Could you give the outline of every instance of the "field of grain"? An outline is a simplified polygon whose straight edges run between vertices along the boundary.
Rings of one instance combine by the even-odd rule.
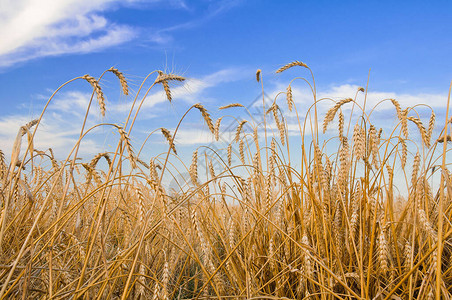
[[[117,123],[96,125],[115,129],[118,138],[115,152],[100,153],[90,159],[78,160],[79,143],[59,162],[51,150],[35,149],[33,140],[43,115],[20,128],[9,159],[0,151],[0,298],[29,299],[359,299],[450,299],[452,291],[452,182],[446,157],[450,135],[450,115],[436,122],[436,114],[430,109],[429,118],[421,118],[417,109],[429,110],[429,106],[402,107],[396,99],[382,99],[381,104],[391,104],[397,124],[389,131],[380,129],[372,113],[374,108],[351,97],[335,102],[328,99],[317,99],[314,77],[306,64],[295,61],[275,71],[311,74],[304,79],[312,91],[312,107],[295,107],[290,84],[273,103],[261,103],[262,121],[237,119],[234,140],[222,145],[224,152],[202,152],[200,146],[178,172],[188,172],[187,182],[179,182],[180,188],[167,188],[164,178],[177,177],[172,167],[178,160],[178,145],[173,141],[184,124],[185,115],[181,115],[179,125],[170,132],[164,124],[152,134],[163,135],[167,142],[167,152],[144,162],[137,153],[141,142],[129,138],[146,90],[130,96],[134,102],[128,118]],[[171,102],[171,85],[186,80],[178,75],[155,71],[142,82],[154,82],[149,89],[163,89]],[[219,140],[224,119],[212,120],[210,113],[202,104],[194,104],[186,114],[200,114],[214,137]],[[87,75],[73,79],[88,82],[93,88],[92,105],[99,105],[102,114],[108,113],[102,88],[103,74],[98,80]],[[288,138],[285,119],[280,107],[298,118],[299,136]],[[247,109],[243,104],[234,103],[220,108],[221,113],[231,115]],[[112,68],[106,71],[115,74],[124,94],[128,94],[127,80],[119,70]],[[326,114],[320,114],[316,106],[327,103],[330,108]],[[92,129],[82,126],[79,142]],[[259,69],[256,74],[256,84],[263,84]],[[353,108],[349,116],[343,113],[344,107]],[[397,186],[394,182],[405,182],[405,187]],[[364,87],[355,93],[368,93]],[[394,176],[396,169],[400,178]]]

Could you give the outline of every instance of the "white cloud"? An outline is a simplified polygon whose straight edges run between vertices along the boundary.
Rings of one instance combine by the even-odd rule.
[[[0,68],[5,68],[17,63],[40,57],[79,53],[86,53],[100,51],[106,48],[116,46],[132,40],[150,30],[145,30],[125,24],[118,24],[107,19],[102,15],[106,10],[123,6],[128,6],[136,8],[151,8],[156,5],[164,5],[171,9],[191,10],[183,0],[174,0],[167,2],[160,0],[68,0],[57,1],[53,0],[0,0],[0,35],[2,39],[0,46]],[[234,1],[221,1],[213,5],[214,9],[201,17],[182,24],[177,24],[170,27],[154,28],[153,32],[143,39],[153,43],[164,44],[172,41],[171,32],[199,26],[204,22],[235,5]]]
[[[132,39],[137,35],[136,30],[129,26],[116,24],[98,14],[117,0],[67,0],[63,1],[43,0],[0,0],[0,35],[2,39],[0,46],[0,67],[6,67],[16,63],[39,57],[72,53],[85,53],[100,50],[123,43]]]

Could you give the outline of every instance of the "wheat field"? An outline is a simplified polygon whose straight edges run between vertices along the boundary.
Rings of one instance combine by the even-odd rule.
[[[150,89],[164,89],[168,101],[172,102],[171,85],[186,80],[182,76],[154,71],[141,84],[153,82],[147,91],[130,95],[134,104],[124,124],[98,124],[93,127],[107,127],[117,132],[116,151],[100,153],[89,159],[77,160],[80,143],[91,129],[83,125],[78,142],[64,160],[56,160],[53,151],[34,148],[34,138],[44,114],[20,128],[9,160],[0,149],[0,299],[421,299],[450,299],[452,291],[452,182],[446,157],[450,135],[449,96],[445,118],[436,122],[436,114],[428,105],[402,108],[397,99],[381,99],[380,104],[390,104],[397,123],[391,130],[380,129],[372,113],[376,109],[356,100],[359,93],[366,94],[368,89],[358,88],[355,97],[333,102],[329,99],[318,99],[313,72],[306,64],[295,60],[279,69],[275,73],[310,74],[307,78],[296,77],[272,103],[261,102],[262,120],[236,119],[234,139],[221,145],[223,151],[202,152],[203,146],[194,150],[191,160],[174,167],[179,156],[176,138],[187,114],[199,114],[214,138],[220,140],[223,118],[212,120],[211,113],[201,104],[195,104],[181,117],[178,126],[170,131],[163,125],[152,133],[165,137],[167,152],[145,161],[137,150],[141,142],[130,138],[137,114]],[[111,73],[116,76],[125,96],[129,93],[127,80],[119,70],[111,67],[97,79],[87,75],[68,81],[57,90],[77,80],[89,83],[93,90],[91,101],[98,105],[102,114],[108,113],[101,82],[104,75]],[[294,80],[304,80],[312,92],[312,106],[297,108],[291,92]],[[289,136],[287,123],[282,108],[297,119],[298,136]],[[221,113],[233,116],[237,111],[246,112],[245,104],[234,103],[219,108]],[[185,172],[190,176],[176,188],[167,188],[165,178],[175,178]],[[263,91],[262,72],[257,70],[256,79]],[[330,108],[324,115],[317,107],[326,103]],[[430,118],[421,117],[418,110],[430,110]]]

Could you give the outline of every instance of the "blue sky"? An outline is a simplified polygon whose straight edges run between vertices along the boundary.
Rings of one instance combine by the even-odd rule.
[[[358,86],[365,86],[370,68],[369,100],[371,104],[388,97],[397,99],[405,106],[425,102],[435,107],[439,116],[443,113],[452,74],[452,40],[450,16],[452,1],[211,1],[77,0],[57,1],[45,0],[0,0],[0,138],[0,149],[8,153],[19,126],[38,116],[45,102],[57,87],[68,80],[88,73],[96,77],[111,66],[115,66],[127,76],[133,93],[149,71],[159,69],[184,75],[190,80],[184,85],[176,86],[174,101],[169,105],[159,87],[150,93],[133,135],[139,141],[152,130],[162,126],[173,130],[177,121],[189,106],[197,102],[204,103],[215,118],[221,114],[216,107],[232,102],[251,103],[260,93],[260,85],[255,82],[255,69],[262,69],[266,91],[271,97],[285,89],[292,77],[310,75],[304,70],[290,70],[288,74],[276,75],[273,71],[292,60],[300,60],[308,64],[314,72],[319,94],[337,99],[353,96]],[[91,91],[87,83],[79,81],[60,90],[45,117],[36,147],[53,147],[64,156],[74,143]],[[109,74],[102,83],[107,95],[107,116],[103,120],[95,110],[90,116],[90,125],[103,121],[121,123],[125,118],[125,110],[133,98],[120,96],[117,79]],[[192,114],[177,141],[182,148],[211,140],[198,115]],[[113,135],[111,128],[103,128],[99,135],[87,136],[85,151],[90,152],[114,150],[107,136]],[[304,85],[294,85],[295,100],[300,106],[309,105],[310,98]],[[395,121],[381,112],[381,117]]]

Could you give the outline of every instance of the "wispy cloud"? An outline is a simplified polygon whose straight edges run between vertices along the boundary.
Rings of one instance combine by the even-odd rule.
[[[123,43],[132,39],[137,35],[136,30],[127,25],[115,24],[99,14],[115,1],[111,0],[99,0],[95,1],[81,0],[56,1],[48,0],[2,0],[0,11],[0,35],[2,39],[0,46],[0,67],[5,67],[39,57],[75,53],[86,53],[100,50]]]
[[[63,1],[43,0],[0,0],[0,35],[2,39],[0,46],[0,69],[22,62],[41,57],[68,54],[79,54],[96,52],[128,42],[142,36],[144,32],[150,32],[134,24],[119,24],[105,17],[105,11],[113,9],[119,9],[123,6],[130,6],[136,9],[151,9],[155,6],[164,4],[171,9],[180,9],[189,11],[190,7],[183,0],[174,0],[167,3],[161,0],[142,1],[138,0],[67,0]],[[198,26],[234,5],[235,1],[221,1],[210,6],[214,7],[203,14],[187,22],[166,27],[155,28],[145,39],[150,43],[165,44],[173,40],[172,32],[179,30]]]

